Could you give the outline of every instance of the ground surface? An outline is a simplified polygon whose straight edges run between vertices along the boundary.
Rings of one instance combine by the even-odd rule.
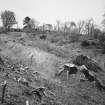
[[[64,63],[70,62],[73,57],[78,54],[82,53],[91,57],[91,58],[96,60],[104,70],[105,55],[99,53],[98,49],[92,48],[83,48],[81,47],[79,42],[71,43],[60,46],[53,43],[53,44],[48,41],[39,40],[39,39],[30,36],[24,33],[15,33],[11,32],[13,33],[4,34],[0,34],[0,55],[5,63],[1,62],[0,65],[0,83],[1,83],[5,80],[7,81],[7,85],[5,95],[5,100],[4,105],[26,105],[26,100],[28,100],[30,104],[31,105],[84,105],[105,105],[105,92],[97,89],[94,83],[91,83],[87,81],[85,82],[80,82],[79,79],[79,73],[74,76],[70,76],[68,81],[67,82],[66,73],[65,73],[60,76],[55,75],[62,69]],[[30,91],[34,90],[39,87],[43,87],[42,86],[46,87],[46,89],[51,91],[51,92],[55,94],[56,95],[53,95],[47,92],[49,96],[43,96],[43,97],[41,102],[37,102],[35,96],[28,94]],[[15,79],[21,77],[26,79],[28,84],[26,84],[22,81],[19,82]],[[97,74],[99,78],[103,79],[104,82],[104,76]],[[2,86],[3,88],[2,84],[0,87],[1,92],[0,93],[2,97]],[[16,68],[13,71],[12,67]],[[39,72],[36,75],[35,72]]]

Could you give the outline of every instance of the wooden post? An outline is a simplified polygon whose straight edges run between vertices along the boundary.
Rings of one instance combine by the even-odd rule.
[[[30,60],[31,58],[30,64],[30,68],[31,68],[33,61],[33,55],[32,53]]]
[[[67,69],[67,81],[69,78],[69,71]]]
[[[4,102],[5,90],[6,90],[7,82],[5,80],[3,84],[2,87],[3,85],[2,96],[1,103],[5,103]]]

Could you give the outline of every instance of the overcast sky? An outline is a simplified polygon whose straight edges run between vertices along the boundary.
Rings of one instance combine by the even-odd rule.
[[[28,16],[37,20],[41,22],[42,23],[52,23],[52,24],[56,23],[56,20],[61,20],[62,22],[67,21],[73,21],[77,22],[77,21],[86,19],[92,17],[95,21],[97,24],[101,24],[102,18],[102,16],[105,11],[105,0],[0,0],[0,11],[4,11],[5,9],[14,11],[16,15],[17,19],[17,20],[19,23],[19,25],[22,25],[22,21],[25,16]]]

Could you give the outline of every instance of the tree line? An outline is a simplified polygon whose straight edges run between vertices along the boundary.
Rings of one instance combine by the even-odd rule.
[[[56,25],[54,26],[51,24],[44,24],[41,26],[39,26],[39,22],[33,18],[31,18],[28,16],[26,16],[23,20],[23,28],[38,29],[45,30],[47,26],[47,29],[51,30],[52,29],[57,31],[58,32],[64,32],[64,34],[74,32],[72,31],[79,33],[79,34],[83,34],[92,35],[98,32],[99,34],[100,30],[97,26],[92,18],[86,20],[82,20],[77,23],[77,25],[74,21],[70,21],[62,22],[60,20],[56,20]],[[18,24],[17,19],[16,21],[16,16],[14,12],[9,10],[4,10],[6,11],[2,11],[1,14],[1,18],[3,26],[3,28],[7,31],[9,31],[12,27],[13,25]],[[104,28],[105,26],[105,15],[104,13],[103,18],[104,18],[102,22]]]

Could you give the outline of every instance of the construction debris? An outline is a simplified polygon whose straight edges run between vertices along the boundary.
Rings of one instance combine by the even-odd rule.
[[[102,68],[101,68],[97,62],[89,57],[84,55],[78,55],[78,57],[77,55],[75,59],[73,59],[73,63],[76,65],[80,66],[85,65],[88,70],[96,72],[103,72]]]
[[[50,95],[48,95],[48,93],[54,96],[57,96],[55,94],[46,88],[44,87],[40,87],[32,91],[32,94],[34,94],[36,99],[36,96],[39,100],[39,102],[41,102],[43,97],[43,96],[50,97]]]
[[[86,80],[89,80],[87,81],[92,82],[96,80],[96,78],[94,74],[86,69],[84,69],[80,71],[85,75]]]
[[[99,89],[101,91],[105,91],[105,84],[103,84],[102,80],[101,80],[97,78],[95,82],[95,84],[98,90]]]
[[[92,68],[91,65],[89,66],[85,65],[86,61],[88,64],[88,60],[90,60],[90,58],[86,56],[80,55],[79,57],[78,55],[76,62],[73,62],[76,64],[70,63],[63,64],[65,65],[63,66],[64,68],[58,73],[58,77],[60,75],[65,71],[67,72],[67,81],[69,76],[69,75],[76,74],[78,73],[76,72],[80,71],[81,75],[80,73],[80,79],[79,77],[80,82],[83,81],[95,82],[96,87],[100,90],[102,91],[103,89],[105,92],[105,86],[102,82],[102,80],[101,82],[97,76],[96,76],[95,72],[98,72],[99,69],[96,71],[93,70],[95,69],[90,69],[90,67]],[[95,64],[94,66],[96,66]]]
[[[7,82],[5,80],[2,85],[3,86],[2,93],[1,103],[4,103],[5,92],[7,84]]]
[[[103,91],[104,90],[105,92],[105,86],[102,81],[102,80],[99,79],[93,72],[89,70],[88,70],[84,65],[80,67],[80,70],[83,75],[81,76],[84,78],[80,78],[80,81],[84,81],[95,82],[95,84],[98,90],[99,89],[101,91]]]
[[[31,92],[35,95],[35,98],[39,98],[38,99],[40,103],[42,101],[42,97],[45,96],[45,88],[37,88],[39,89],[35,89],[35,90]]]
[[[69,75],[76,74],[78,71],[78,69],[76,65],[71,63],[68,63],[63,66],[65,68],[59,72],[58,75],[61,75],[65,70],[67,73],[67,81],[69,77]]]
[[[0,64],[4,64],[4,62],[1,56],[0,58]]]

